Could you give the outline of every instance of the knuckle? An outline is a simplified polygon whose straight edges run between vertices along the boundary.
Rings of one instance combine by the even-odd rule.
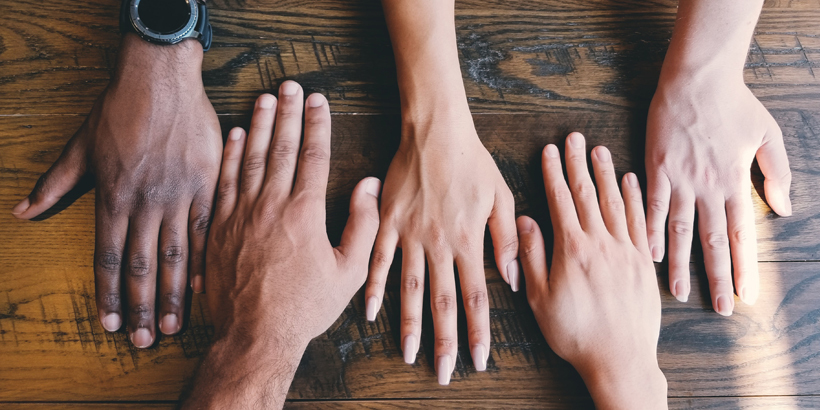
[[[439,336],[437,335],[435,339],[435,345],[436,349],[445,350],[449,350],[457,348],[457,341],[455,338],[447,336]]]
[[[421,325],[421,320],[419,316],[415,315],[404,315],[401,320],[403,326],[408,327],[414,329]]]
[[[749,231],[744,227],[740,227],[736,229],[731,233],[731,235],[732,239],[739,244],[746,243],[749,239]]]
[[[676,220],[671,220],[669,226],[671,232],[676,235],[681,236],[688,236],[692,234],[692,223],[688,221]]]
[[[114,310],[119,308],[120,304],[120,294],[116,292],[110,292],[101,295],[100,299],[101,307],[105,308],[105,310]]]
[[[232,198],[236,194],[237,186],[236,182],[232,181],[224,181],[220,183],[217,194],[217,200],[220,202],[224,202],[227,200]]]
[[[488,306],[488,296],[486,291],[482,290],[478,290],[467,293],[464,297],[465,304],[469,309],[476,310],[482,310]]]
[[[572,200],[571,194],[568,190],[563,187],[554,187],[550,190],[549,194],[556,202],[560,203],[571,202]]]
[[[723,250],[727,248],[729,243],[728,238],[726,233],[720,232],[709,232],[706,236],[706,244],[709,249],[715,251],[719,250]]]
[[[529,243],[525,245],[522,245],[520,249],[519,254],[521,258],[531,262],[535,261],[543,255],[544,249],[540,246],[538,246],[533,243]]]
[[[269,174],[272,180],[277,181],[283,181],[288,180],[292,178],[292,174],[293,166],[290,157],[284,155],[280,158],[277,158],[270,164],[269,169]]]
[[[147,277],[151,269],[150,258],[143,254],[136,254],[131,256],[128,263],[128,275],[135,279],[141,279]]]
[[[668,208],[667,202],[664,199],[652,199],[648,201],[648,208],[652,211],[661,214],[667,212]]]
[[[211,221],[210,216],[210,212],[202,211],[200,214],[194,217],[191,223],[191,226],[194,234],[200,236],[206,236],[209,230],[210,225]]]
[[[278,160],[289,160],[296,155],[298,147],[296,144],[290,141],[278,140],[274,142],[271,148],[271,156]]]
[[[456,309],[456,299],[454,295],[448,294],[443,294],[435,296],[433,303],[433,307],[436,312],[441,313],[450,313]]]
[[[594,186],[586,181],[579,183],[574,185],[573,191],[579,199],[588,199],[596,196]]]
[[[407,293],[416,293],[422,291],[422,283],[419,277],[418,277],[412,275],[408,275],[402,279],[402,286],[403,290]]]
[[[502,245],[497,249],[503,254],[517,254],[519,247],[519,243],[518,238],[515,234],[511,236],[508,236],[501,241]]]
[[[624,208],[624,204],[620,197],[610,197],[605,199],[604,204],[607,208],[614,212],[619,213],[623,213]]]
[[[184,297],[182,293],[177,291],[173,291],[171,292],[167,292],[162,296],[162,300],[166,305],[171,306],[181,306],[183,301],[184,301]]]
[[[384,269],[389,268],[392,263],[392,261],[386,253],[382,251],[373,251],[372,261],[372,265],[374,269]]]
[[[103,249],[97,253],[97,264],[103,273],[110,274],[114,274],[118,275],[120,273],[122,258],[120,251],[115,249]]]
[[[163,263],[167,265],[177,265],[185,260],[185,253],[182,246],[176,245],[167,245],[162,251]]]
[[[139,321],[152,319],[154,315],[153,310],[153,306],[145,303],[140,303],[129,307],[129,312],[132,317],[138,319]]]
[[[329,159],[329,155],[325,149],[321,145],[317,144],[306,144],[302,150],[302,160],[310,164],[322,164],[326,163]]]
[[[250,174],[254,174],[263,168],[264,168],[267,162],[265,156],[258,154],[251,154],[246,157],[243,165],[243,169],[245,173]]]
[[[565,240],[565,249],[568,254],[574,258],[578,258],[582,257],[585,253],[586,248],[582,240],[578,236],[574,235],[569,235]]]

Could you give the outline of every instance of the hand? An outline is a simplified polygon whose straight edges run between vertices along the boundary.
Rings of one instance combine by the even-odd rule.
[[[385,282],[397,246],[402,247],[401,324],[402,349],[406,363],[413,363],[419,348],[426,260],[430,270],[431,304],[434,322],[436,367],[439,383],[447,385],[455,365],[458,341],[457,330],[456,290],[453,263],[457,264],[468,325],[469,343],[476,370],[484,371],[490,344],[489,308],[483,261],[484,230],[488,223],[495,248],[495,258],[503,277],[515,292],[518,288],[517,236],[515,229],[515,213],[513,197],[491,156],[478,139],[469,111],[465,111],[452,119],[432,117],[425,121],[405,122],[401,145],[388,171],[381,206],[382,223],[376,243],[365,295],[368,320],[374,320],[383,298]]]
[[[309,341],[332,325],[364,282],[372,247],[378,228],[378,207],[379,179],[367,178],[359,183],[352,194],[350,217],[338,248],[333,248],[327,236],[325,222],[325,201],[330,159],[331,117],[326,99],[320,94],[312,94],[305,102],[305,132],[301,150],[303,92],[297,83],[288,80],[280,88],[279,102],[271,95],[262,95],[257,101],[247,141],[243,129],[232,129],[225,148],[215,213],[207,248],[206,298],[215,325],[215,343],[201,367],[190,408],[281,407],[294,372]]]
[[[13,214],[22,219],[33,218],[51,207],[87,174],[96,181],[96,238],[94,264],[97,308],[103,327],[112,333],[120,328],[125,313],[132,343],[139,348],[149,347],[156,340],[155,323],[157,304],[161,332],[174,335],[181,329],[189,271],[195,291],[202,291],[204,251],[222,148],[220,126],[215,112],[204,91],[201,76],[202,48],[197,41],[191,40],[167,47],[152,45],[133,35],[126,35],[121,48],[117,74],[97,101],[85,122],[69,142],[59,159],[40,179],[31,194],[13,209]]]
[[[598,195],[587,170],[585,142],[581,134],[572,132],[567,139],[566,156],[569,189],[563,175],[559,151],[555,145],[549,145],[543,150],[542,167],[554,234],[553,258],[550,273],[547,268],[544,240],[538,225],[529,217],[521,216],[517,223],[520,240],[520,257],[525,276],[527,296],[540,328],[551,348],[576,368],[589,389],[597,408],[652,409],[666,408],[666,381],[657,364],[657,344],[660,330],[661,308],[656,278],[647,243],[640,187],[634,173],[625,174],[622,183],[623,199],[619,191],[609,151],[604,147],[597,147],[591,152]]]
[[[759,289],[755,225],[751,194],[750,167],[755,156],[765,177],[765,196],[775,213],[786,216],[792,213],[789,195],[791,176],[781,131],[773,118],[738,77],[672,75],[663,77],[650,108],[647,133],[646,164],[648,179],[648,228],[651,253],[655,261],[661,261],[664,254],[665,223],[668,215],[669,239],[669,280],[671,293],[682,302],[687,301],[690,290],[689,260],[695,215],[697,209],[699,232],[714,310],[722,315],[731,315],[734,305],[732,270],[734,264],[734,286],[741,300],[751,305],[758,299]]]

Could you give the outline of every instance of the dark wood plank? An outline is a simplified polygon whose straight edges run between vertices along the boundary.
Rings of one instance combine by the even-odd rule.
[[[89,193],[61,212],[41,222],[16,221],[8,212],[0,212],[0,358],[0,401],[141,400],[175,400],[209,344],[212,331],[207,311],[198,296],[193,298],[191,318],[183,335],[162,339],[156,347],[143,351],[130,347],[124,334],[106,334],[98,323],[93,293],[93,193]],[[431,361],[432,331],[428,310],[418,363],[412,367],[404,364],[398,348],[398,263],[394,265],[383,310],[374,324],[364,321],[362,296],[358,294],[335,325],[310,345],[288,396],[292,399],[416,399],[427,398],[472,399],[485,396],[489,387],[497,399],[528,398],[551,401],[586,399],[585,388],[571,367],[551,353],[539,332],[523,294],[511,294],[488,257],[485,263],[492,311],[493,343],[487,372],[475,373],[466,348],[462,347],[450,388],[437,386]],[[820,263],[761,262],[763,291],[756,307],[739,304],[733,317],[723,319],[711,311],[700,263],[693,263],[692,298],[688,304],[679,304],[668,294],[664,266],[658,265],[664,312],[659,354],[673,397],[820,394],[820,367],[817,320],[820,309]],[[578,114],[475,115],[477,127],[514,192],[519,211],[547,222],[538,162],[541,145],[560,141],[569,130],[578,129],[588,134],[591,142],[609,145],[619,172],[640,168],[640,143],[628,137],[634,117]],[[785,130],[794,171],[795,216],[791,218],[775,218],[755,195],[761,259],[771,261],[818,259],[818,210],[815,205],[820,191],[818,141],[810,130],[820,117],[807,111],[776,111]],[[333,160],[328,202],[328,225],[334,242],[338,238],[346,215],[348,195],[357,180],[367,175],[383,176],[395,146],[399,123],[397,115],[336,116],[334,120]],[[0,117],[0,209],[10,209],[58,155],[68,135],[84,120],[82,116]],[[222,116],[223,128],[247,123],[247,116]]]
[[[592,0],[570,3],[553,0],[524,1],[473,0],[459,3],[457,18],[459,48],[467,92],[473,112],[564,112],[583,109],[593,113],[644,110],[653,92],[676,12],[674,1]],[[301,81],[308,90],[326,93],[336,112],[374,112],[397,111],[398,101],[392,52],[378,0],[283,1],[213,2],[214,49],[206,55],[203,76],[208,94],[219,113],[247,113],[256,94],[277,88],[286,78]],[[86,114],[106,83],[115,64],[118,39],[116,15],[119,1],[93,0],[79,4],[65,0],[48,2],[0,0],[4,16],[0,24],[0,115],[25,114]],[[814,72],[820,69],[820,10],[815,0],[768,1],[752,43],[745,76],[750,86],[769,108],[781,109],[810,104],[820,96],[820,86]]]

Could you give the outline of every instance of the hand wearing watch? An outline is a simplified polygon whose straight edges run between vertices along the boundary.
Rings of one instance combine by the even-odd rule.
[[[212,30],[209,20],[208,11],[205,4],[196,0],[123,0],[121,8],[120,21],[120,31],[124,34],[128,32],[135,33],[148,42],[163,45],[173,45],[189,38],[197,39],[202,45],[204,51],[208,51],[210,47],[212,38]]]

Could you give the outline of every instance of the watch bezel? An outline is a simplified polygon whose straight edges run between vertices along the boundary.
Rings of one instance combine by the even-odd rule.
[[[196,0],[183,0],[190,6],[190,16],[188,22],[179,30],[173,33],[165,34],[152,29],[146,26],[144,22],[140,19],[138,7],[142,0],[129,0],[129,13],[131,25],[140,36],[147,37],[159,42],[170,44],[175,44],[189,37],[195,30],[199,15],[199,8]]]

